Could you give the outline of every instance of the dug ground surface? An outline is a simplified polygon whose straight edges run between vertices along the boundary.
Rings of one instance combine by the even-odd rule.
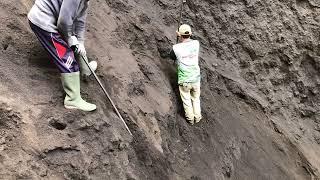
[[[160,0],[141,1],[135,0],[92,0],[88,18],[86,47],[90,59],[98,61],[99,65],[97,73],[108,90],[133,134],[129,135],[93,78],[82,81],[82,94],[85,99],[98,105],[97,111],[90,113],[63,109],[63,93],[58,72],[30,29],[26,16],[34,1],[29,0],[6,0],[0,2],[0,169],[0,179],[59,179],[163,180],[315,180],[320,178],[320,88],[320,29],[320,3],[316,0],[187,0],[183,14],[182,22],[192,25],[195,37],[201,42],[202,92],[201,97],[204,120],[192,127],[185,122],[179,97],[174,63],[167,56],[171,45],[175,43],[175,33],[179,11],[180,1]]]

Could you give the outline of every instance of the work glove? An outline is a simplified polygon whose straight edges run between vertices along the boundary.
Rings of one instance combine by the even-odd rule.
[[[76,49],[76,53],[81,54],[79,55],[85,56],[86,55],[86,51],[83,43],[79,43],[79,44]]]
[[[91,74],[91,72],[86,63],[87,62],[92,70],[95,71],[96,71],[97,67],[97,63],[98,62],[94,61],[89,62],[86,55],[86,51],[83,43],[78,41],[77,37],[75,36],[71,36],[68,42],[69,45],[74,52],[75,54],[75,56],[80,66],[80,71],[82,76],[90,76]]]
[[[86,56],[86,52],[83,42],[79,42],[76,36],[71,36],[69,43],[69,45],[74,52],[79,55]]]

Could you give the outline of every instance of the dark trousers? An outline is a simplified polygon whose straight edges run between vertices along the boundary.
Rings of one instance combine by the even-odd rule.
[[[48,32],[35,25],[31,22],[29,21],[30,26],[33,31],[42,45],[49,54],[49,55],[54,63],[58,68],[61,74],[62,73],[67,73],[78,72],[79,70],[79,65],[76,60],[74,54],[74,53],[59,33],[56,33]]]

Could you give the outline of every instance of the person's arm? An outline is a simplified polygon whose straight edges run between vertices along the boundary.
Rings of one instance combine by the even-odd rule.
[[[80,13],[79,14],[74,23],[75,36],[76,36],[79,42],[83,44],[84,42],[85,30],[86,26],[85,22],[86,24],[87,13],[88,9],[89,1],[85,1],[84,3],[84,7]]]
[[[173,49],[172,48],[169,55],[170,59],[171,59],[175,61],[177,60],[176,54],[175,53]]]
[[[81,0],[64,0],[62,3],[59,16],[58,19],[57,26],[59,31],[63,37],[67,42],[69,45],[70,46],[71,46],[73,41],[71,37],[72,37],[73,33],[73,24],[75,19],[77,15],[77,11],[79,7]]]

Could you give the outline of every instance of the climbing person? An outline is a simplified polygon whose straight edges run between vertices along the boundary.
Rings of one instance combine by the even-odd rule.
[[[64,107],[68,109],[77,109],[85,111],[92,111],[96,109],[96,105],[89,103],[82,99],[80,92],[80,73],[84,76],[89,76],[91,72],[86,64],[86,50],[84,44],[85,25],[88,8],[89,0],[35,0],[35,2],[28,14],[29,23],[31,28],[42,45],[49,54],[50,57],[58,68],[61,74],[61,79],[63,88],[66,94],[64,101]],[[97,67],[97,62],[92,60],[89,64],[90,68],[95,71]]]
[[[174,45],[171,51],[170,55],[171,59],[176,60],[177,67],[178,81],[179,88],[180,94],[182,100],[185,113],[185,117],[190,124],[198,123],[202,119],[200,101],[200,68],[198,63],[199,61],[199,52],[200,44],[198,40],[193,40],[190,38],[192,34],[191,28],[188,24],[184,24],[179,27],[178,32],[176,32],[180,42]]]

